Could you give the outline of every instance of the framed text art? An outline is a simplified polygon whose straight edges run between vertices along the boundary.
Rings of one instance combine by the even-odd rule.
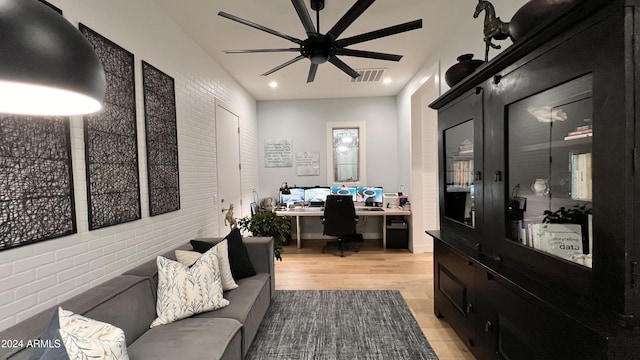
[[[149,196],[149,206],[150,216],[180,210],[180,200],[177,135],[175,89],[174,79],[146,62],[142,60],[144,98],[147,160],[147,165]]]
[[[74,199],[69,122],[67,117],[38,117],[10,115],[0,115],[0,250],[6,249],[72,234],[77,232]]]
[[[292,156],[292,143],[291,139],[266,139],[264,146],[264,154],[265,168],[280,167],[292,167],[293,163]]]
[[[86,164],[89,231],[140,219],[141,214],[137,141],[134,65],[134,55],[81,23],[79,29],[89,41],[104,66],[107,86],[103,108],[97,113],[84,116],[85,160]]]

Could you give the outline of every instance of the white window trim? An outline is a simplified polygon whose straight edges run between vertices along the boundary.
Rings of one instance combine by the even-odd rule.
[[[343,121],[339,122],[326,122],[326,139],[327,143],[326,147],[327,155],[327,182],[328,186],[367,186],[366,177],[367,172],[366,139],[366,122],[362,121]],[[341,183],[335,182],[334,169],[333,144],[333,130],[342,128],[359,128],[359,156],[358,160],[359,172],[359,181],[355,182]]]

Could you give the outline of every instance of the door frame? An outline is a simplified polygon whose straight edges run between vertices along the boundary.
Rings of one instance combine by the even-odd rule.
[[[217,209],[216,214],[218,225],[218,229],[219,236],[225,236],[226,232],[224,230],[224,207],[221,202],[220,185],[221,172],[219,166],[219,159],[221,155],[218,151],[218,138],[217,140],[219,126],[218,125],[218,107],[228,112],[237,118],[236,126],[238,130],[237,134],[238,144],[238,159],[239,187],[238,185],[239,204],[234,204],[234,217],[238,218],[242,216],[243,212],[243,207],[242,176],[241,155],[240,122],[240,116],[237,111],[236,111],[224,101],[216,97],[214,100],[214,115],[215,121],[214,125],[215,133],[216,169],[216,177],[215,204]]]

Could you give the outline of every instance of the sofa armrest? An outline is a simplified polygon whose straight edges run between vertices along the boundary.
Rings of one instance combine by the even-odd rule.
[[[274,241],[272,237],[244,237],[243,241],[246,247],[251,262],[257,273],[269,273],[271,280],[271,297],[275,296],[275,280],[274,257]]]

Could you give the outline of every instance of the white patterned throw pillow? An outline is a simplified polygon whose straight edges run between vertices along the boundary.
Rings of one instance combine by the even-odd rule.
[[[233,278],[231,271],[228,253],[228,243],[225,238],[213,247],[217,249],[217,254],[222,285],[224,291],[235,289],[238,285]],[[179,262],[187,266],[193,265],[202,254],[195,251],[177,250],[175,252],[176,258]]]
[[[129,360],[126,348],[126,344],[124,332],[121,329],[106,323],[90,319],[72,312],[58,308],[59,323],[60,327],[59,332],[70,360],[83,359],[122,360]]]
[[[156,311],[158,317],[152,322],[151,327],[171,323],[180,319],[186,318],[198,313],[215,310],[230,304],[223,296],[217,253],[217,249],[213,248],[201,256],[190,268],[176,261],[170,260],[161,256],[157,256],[158,276],[158,285]]]
[[[192,266],[202,255],[202,254],[194,251],[182,250],[175,250],[175,252],[176,260],[182,264],[188,267]]]

